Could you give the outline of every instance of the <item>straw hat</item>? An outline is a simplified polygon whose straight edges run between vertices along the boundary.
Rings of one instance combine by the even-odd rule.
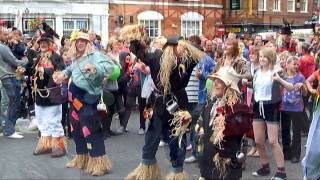
[[[240,91],[238,87],[238,83],[240,79],[240,77],[233,68],[229,67],[221,67],[218,72],[217,72],[213,74],[208,76],[208,79],[215,80],[215,79],[219,79],[224,82],[224,84],[228,87],[229,87],[234,90],[240,94]]]
[[[89,36],[89,34],[82,32],[78,32],[77,35],[76,40],[81,39],[85,40],[90,41]]]

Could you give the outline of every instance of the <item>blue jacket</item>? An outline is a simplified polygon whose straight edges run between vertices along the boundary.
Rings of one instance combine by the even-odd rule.
[[[208,75],[210,75],[213,71],[215,68],[216,64],[214,60],[210,57],[207,55],[205,55],[199,62],[197,65],[197,69],[202,71],[202,73],[200,77],[199,78],[199,88],[198,99],[200,104],[204,104],[206,103],[207,95],[206,82]]]

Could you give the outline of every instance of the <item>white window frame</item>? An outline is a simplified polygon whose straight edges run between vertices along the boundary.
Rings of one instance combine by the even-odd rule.
[[[258,0],[258,11],[267,11],[267,0]],[[262,10],[259,6],[260,1],[263,1],[263,8]]]
[[[293,2],[293,9],[289,10],[291,9],[288,9],[289,0],[288,0],[287,7],[287,12],[295,12],[296,4],[296,0],[292,0]]]
[[[304,1],[304,0],[300,0],[300,7],[301,5],[300,12],[303,13],[308,13],[308,0],[305,0],[305,10],[303,12],[302,7],[302,1]]]
[[[88,31],[90,26],[89,22],[90,24],[89,18],[78,18],[74,17],[76,18],[63,18],[63,34],[65,35],[69,35],[71,34],[73,30],[82,29],[80,28],[88,29]],[[65,29],[65,25],[64,22],[73,22],[73,28],[69,29]],[[82,21],[82,22],[86,22],[86,24],[88,26],[84,27],[77,27],[77,23]]]
[[[204,18],[202,15],[196,12],[187,12],[181,16],[181,36],[187,38],[191,35],[196,35],[201,36],[202,34],[202,25]],[[187,31],[188,33],[187,25],[184,28],[184,22],[186,22],[186,25],[189,21],[189,23],[199,23],[199,27],[200,28],[196,29],[191,30],[195,32],[197,31],[200,33],[198,34],[194,33],[188,34]]]
[[[152,21],[153,22],[155,26],[157,23],[157,27],[153,27],[154,34],[157,30],[158,34],[157,35],[153,35],[153,37],[150,32],[151,32],[152,29],[149,27],[145,27],[150,37],[153,41],[156,37],[161,36],[162,33],[161,22],[163,19],[164,18],[162,14],[156,11],[147,10],[149,11],[144,11],[140,13],[137,15],[138,23],[141,24],[145,25],[147,21],[149,25]]]
[[[280,12],[281,12],[281,0],[274,0],[273,3],[273,11]],[[276,4],[278,8],[277,10],[276,8]]]

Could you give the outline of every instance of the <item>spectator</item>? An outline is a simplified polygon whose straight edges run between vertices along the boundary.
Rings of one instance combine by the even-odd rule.
[[[20,102],[20,83],[16,77],[16,70],[18,66],[22,66],[27,64],[27,59],[23,59],[22,61],[18,60],[12,53],[8,46],[3,43],[7,42],[8,34],[7,29],[0,28],[0,79],[2,84],[1,91],[1,116],[4,135],[8,138],[19,139],[23,138],[23,136],[17,132],[16,133],[15,126],[17,118],[17,109]],[[19,68],[19,70],[22,74],[24,72],[23,68]]]

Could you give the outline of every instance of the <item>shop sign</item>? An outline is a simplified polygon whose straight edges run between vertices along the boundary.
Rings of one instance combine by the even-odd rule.
[[[240,0],[230,0],[230,4],[231,10],[240,10]]]
[[[229,33],[240,33],[241,32],[241,28],[226,28],[226,32]]]

